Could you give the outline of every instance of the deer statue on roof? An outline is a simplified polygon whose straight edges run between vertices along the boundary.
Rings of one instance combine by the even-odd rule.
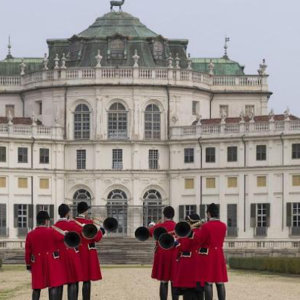
[[[110,2],[111,6],[111,10],[112,12],[114,6],[119,7],[120,12],[122,9],[123,3],[124,5],[125,0],[121,0],[123,1],[112,1]]]

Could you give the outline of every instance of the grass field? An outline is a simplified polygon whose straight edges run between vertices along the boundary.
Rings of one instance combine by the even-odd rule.
[[[115,266],[108,266],[102,269],[103,276],[103,280],[92,284],[92,299],[99,300],[154,300],[159,299],[158,294],[158,282],[150,278],[151,271],[150,267],[133,266],[129,267]],[[226,285],[227,289],[227,300],[263,300],[267,299],[278,300],[300,300],[300,277],[294,276],[287,276],[262,273],[238,271],[229,271],[230,282]],[[31,299],[30,274],[24,270],[24,266],[5,266],[0,273],[0,300],[6,300],[10,299],[19,300],[27,300]],[[47,291],[43,291],[41,299],[47,300]],[[66,300],[66,294],[63,299]]]

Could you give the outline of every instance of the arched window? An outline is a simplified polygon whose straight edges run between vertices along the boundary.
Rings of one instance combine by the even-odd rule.
[[[91,198],[92,200],[90,193],[88,191],[84,189],[80,189],[75,192],[73,196],[73,216],[76,216],[77,214],[77,207],[78,203],[84,201],[85,203],[86,201],[88,205],[91,206]]]
[[[90,137],[90,112],[88,106],[84,104],[80,104],[76,107],[74,115],[74,139],[89,139]]]
[[[162,198],[160,193],[156,190],[149,190],[144,194],[143,199],[143,212],[144,210],[143,218],[144,226],[148,226],[152,222],[157,223],[162,217]]]
[[[117,233],[123,235],[127,234],[127,221],[128,209],[127,196],[125,192],[119,189],[117,189],[110,192],[107,199],[107,214],[109,217],[113,217],[117,219],[119,224],[117,231]]]
[[[158,106],[154,104],[151,104],[147,106],[145,113],[145,139],[153,139],[157,140],[161,139],[161,118],[160,111]]]
[[[117,102],[117,103],[112,104],[110,108],[109,107],[108,118],[108,137],[111,139],[123,139],[127,138],[127,112],[123,104]]]

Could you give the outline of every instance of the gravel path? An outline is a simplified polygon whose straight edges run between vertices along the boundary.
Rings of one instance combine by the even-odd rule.
[[[277,300],[300,300],[300,277],[294,277],[264,274],[250,272],[230,271],[230,281],[227,285],[227,300],[264,300],[268,299]],[[92,299],[107,300],[158,300],[158,283],[150,278],[151,268],[115,268],[103,268],[104,281],[93,283],[92,290]],[[27,300],[31,298],[30,281],[30,274],[20,268],[12,270],[7,270],[0,272],[0,300],[12,299],[17,300]],[[47,292],[43,290],[41,300],[47,300]],[[67,299],[65,294],[64,300]]]

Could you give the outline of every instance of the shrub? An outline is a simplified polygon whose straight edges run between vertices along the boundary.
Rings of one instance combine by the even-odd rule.
[[[0,257],[0,270],[2,266],[2,259]]]
[[[233,257],[229,258],[229,267],[233,269],[252,270],[263,271],[281,273],[291,274],[295,274],[300,275],[300,258],[288,257]]]

